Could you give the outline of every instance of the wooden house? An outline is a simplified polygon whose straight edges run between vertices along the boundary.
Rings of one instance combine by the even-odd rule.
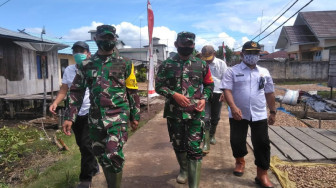
[[[36,37],[23,32],[16,32],[0,27],[0,95],[26,95],[39,94],[44,92],[44,85],[46,85],[46,92],[52,91],[52,86],[58,89],[59,67],[58,60],[58,50],[65,48],[67,45],[62,44]],[[45,71],[46,84],[44,84],[43,74]]]

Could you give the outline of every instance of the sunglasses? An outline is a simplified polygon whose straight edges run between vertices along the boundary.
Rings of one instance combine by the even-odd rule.
[[[265,82],[265,78],[264,77],[260,77],[259,86],[259,90],[264,88]]]

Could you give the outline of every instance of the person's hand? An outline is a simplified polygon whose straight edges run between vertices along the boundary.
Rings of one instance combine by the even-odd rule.
[[[135,120],[133,121],[132,122],[131,120],[130,125],[132,129],[132,131],[134,131],[138,128],[138,124],[139,122]]]
[[[231,113],[234,119],[237,120],[241,120],[242,118],[242,113],[240,109],[236,107],[230,107],[231,111]]]
[[[205,99],[202,99],[198,101],[197,106],[195,109],[196,111],[200,112],[204,110],[205,104]]]
[[[220,97],[219,100],[219,102],[224,102],[222,101],[226,102],[225,99],[224,92],[223,92]]]
[[[276,115],[274,114],[270,114],[268,119],[268,123],[269,125],[273,125],[274,124],[276,119]]]
[[[57,104],[56,103],[52,103],[49,108],[49,110],[52,114],[56,115],[56,112],[55,111],[57,107]]]
[[[173,97],[176,102],[182,107],[186,107],[190,105],[190,100],[186,97],[183,95],[178,93],[174,93]]]
[[[69,135],[67,136],[71,136],[71,129],[73,122],[68,120],[65,120],[62,126],[62,127],[64,134]]]

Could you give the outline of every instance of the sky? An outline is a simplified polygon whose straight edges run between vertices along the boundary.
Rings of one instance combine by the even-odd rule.
[[[296,16],[288,19],[311,0],[150,0],[154,14],[154,26],[153,37],[160,38],[159,44],[167,44],[169,51],[176,51],[174,44],[177,34],[182,31],[189,31],[196,34],[196,48],[199,52],[204,45],[214,45],[216,50],[223,43],[236,51],[247,41],[252,39],[267,27],[295,2],[297,2],[261,35],[254,40],[258,41],[263,38],[289,19],[285,26],[293,26]],[[90,40],[89,30],[95,30],[98,25],[109,24],[116,27],[119,38],[129,47],[138,48],[148,44],[147,9],[147,0],[0,0],[0,27],[15,31],[25,29],[25,32],[40,34],[44,25],[47,37],[60,38],[65,41]],[[336,10],[336,0],[313,0],[310,4],[300,11],[315,11]],[[275,46],[281,30],[281,27],[260,42],[268,52],[276,51]]]

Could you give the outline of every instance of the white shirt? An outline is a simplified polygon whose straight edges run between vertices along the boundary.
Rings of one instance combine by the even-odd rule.
[[[67,84],[69,89],[70,89],[71,86],[74,79],[76,75],[77,70],[76,65],[69,65],[64,71],[62,82],[63,84]],[[85,94],[82,105],[78,114],[79,116],[83,116],[87,114],[88,114],[90,106],[89,91],[87,87],[85,93]]]
[[[221,86],[221,82],[224,76],[225,71],[227,70],[227,66],[225,62],[222,60],[215,57],[214,58],[213,62],[209,64],[209,66],[214,83],[214,88],[213,92],[216,93],[222,93],[221,89],[220,91]]]
[[[222,88],[231,90],[235,104],[242,112],[243,119],[255,121],[262,120],[267,118],[266,100],[265,93],[270,93],[274,92],[274,87],[272,78],[269,72],[266,68],[261,67],[257,65],[255,69],[251,69],[242,62],[241,63],[230,68],[226,72],[224,77],[222,81]],[[259,89],[259,83],[261,77],[265,77],[265,83],[263,89]],[[231,110],[229,110],[229,117],[232,118]]]

